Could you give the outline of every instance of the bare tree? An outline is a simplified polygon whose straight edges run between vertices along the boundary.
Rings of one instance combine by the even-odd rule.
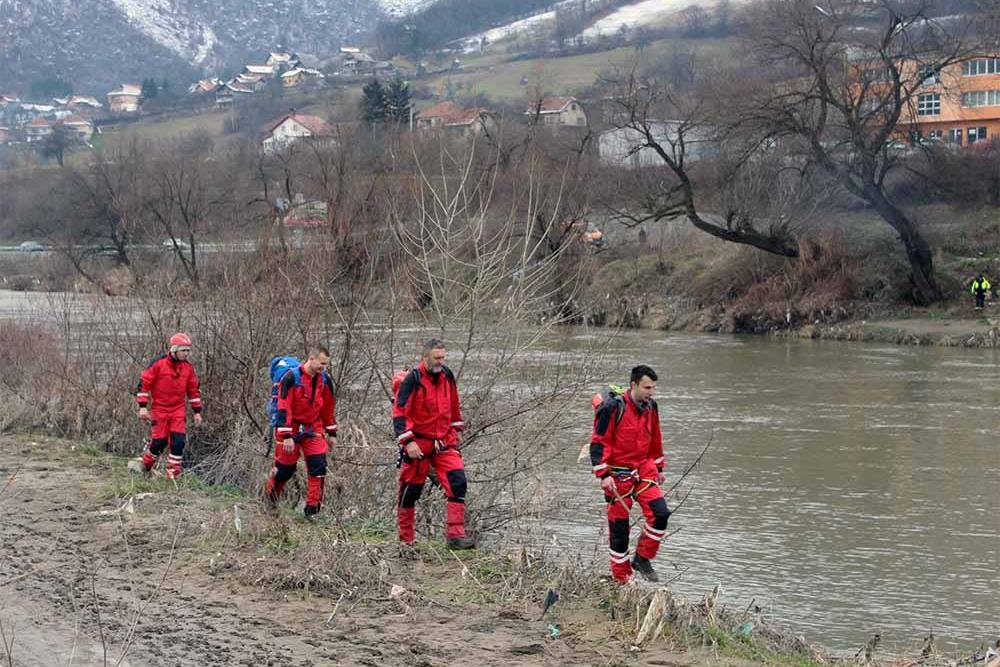
[[[199,281],[198,258],[198,244],[205,231],[205,225],[214,203],[210,190],[210,166],[207,162],[209,155],[199,148],[189,145],[185,151],[176,146],[173,151],[167,147],[159,152],[159,157],[150,162],[145,181],[146,190],[142,206],[153,228],[163,233],[153,238],[163,235],[170,251],[179,261],[185,276],[193,284],[197,285]]]
[[[665,167],[672,178],[655,180],[644,192],[640,213],[614,207],[615,218],[629,226],[684,216],[697,229],[723,240],[752,246],[768,252],[788,257],[798,257],[798,243],[786,221],[766,217],[768,212],[756,213],[745,206],[710,214],[704,211],[698,201],[693,167],[699,160],[721,151],[729,152],[731,174],[718,182],[733,183],[735,174],[749,165],[761,147],[755,138],[734,134],[727,138],[722,127],[714,120],[717,116],[712,91],[707,89],[679,90],[656,76],[641,76],[636,65],[628,71],[602,76],[607,95],[612,101],[610,124],[620,133],[610,138],[624,149],[623,159],[653,155],[653,163]]]
[[[867,203],[900,237],[910,266],[913,298],[918,303],[930,303],[943,296],[934,274],[932,251],[911,215],[894,202],[887,188],[887,178],[903,163],[903,152],[899,148],[908,128],[925,109],[917,109],[919,98],[929,101],[945,93],[940,83],[965,60],[984,51],[987,38],[995,40],[996,0],[987,0],[974,15],[934,18],[929,0],[835,0],[818,6],[813,0],[765,0],[754,13],[753,48],[759,69],[769,71],[771,82],[758,80],[757,91],[731,103],[744,124],[798,152],[804,169],[814,164],[830,175],[853,196]]]

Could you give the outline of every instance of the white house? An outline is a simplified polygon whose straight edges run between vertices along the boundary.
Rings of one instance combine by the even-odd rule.
[[[301,114],[293,111],[278,120],[268,125],[261,142],[262,149],[267,153],[280,150],[298,141],[307,140],[322,140],[331,141],[334,134],[334,128],[323,119],[313,115]]]
[[[660,155],[652,148],[642,146],[645,142],[644,134],[635,129],[626,127],[609,129],[598,136],[598,150],[601,161],[604,165],[632,169],[665,165]],[[680,121],[649,121],[652,137],[671,155],[673,150],[671,142],[677,142],[683,132],[684,142],[684,157],[686,161],[693,161],[706,157],[717,155],[719,151],[719,141],[714,135],[714,129],[709,127],[686,125]]]

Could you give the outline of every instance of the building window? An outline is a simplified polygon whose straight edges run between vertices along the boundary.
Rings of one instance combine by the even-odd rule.
[[[963,64],[963,76],[974,76],[1000,73],[1000,58],[981,58],[967,61]]]
[[[939,115],[941,111],[941,96],[937,93],[919,95],[917,99],[917,116]]]
[[[1000,106],[1000,89],[994,90],[972,91],[962,94],[962,106],[972,108],[976,107],[995,106]]]
[[[952,128],[949,132],[949,141],[958,145],[962,145],[963,141],[963,128]]]
[[[929,140],[935,140],[935,141],[943,139],[943,131],[940,129],[932,129],[928,131],[927,136]]]
[[[972,144],[978,141],[986,141],[987,137],[987,127],[978,127],[976,128],[968,128],[968,144]]]
[[[941,82],[940,71],[935,71],[935,67],[931,65],[920,65],[918,71],[920,85],[937,84]]]

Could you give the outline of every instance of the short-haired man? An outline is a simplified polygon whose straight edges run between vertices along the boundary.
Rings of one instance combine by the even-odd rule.
[[[328,448],[336,446],[335,392],[327,371],[331,354],[326,347],[318,345],[311,349],[307,360],[297,368],[288,370],[280,381],[278,392],[274,463],[265,487],[265,498],[272,508],[276,507],[285,485],[295,474],[300,453],[304,456],[307,470],[307,491],[304,514],[309,519],[320,511],[324,493]]]
[[[595,416],[590,452],[594,473],[600,479],[607,507],[612,578],[621,583],[629,582],[634,571],[651,581],[658,581],[657,576],[651,564],[665,535],[670,512],[660,487],[664,480],[663,470],[665,465],[657,404],[653,398],[657,374],[648,365],[638,365],[631,370],[629,389],[621,394],[612,393],[600,404]],[[629,560],[629,514],[634,500],[638,501],[646,518],[633,560]]]
[[[142,373],[137,389],[136,400],[139,406],[139,418],[151,422],[151,435],[142,455],[142,470],[148,474],[156,464],[163,452],[169,447],[165,476],[172,480],[178,479],[182,471],[183,453],[186,441],[186,408],[190,403],[196,427],[202,423],[202,404],[197,374],[189,360],[192,344],[190,336],[179,332],[170,337],[168,353],[153,360]]]
[[[460,434],[464,428],[455,376],[445,364],[446,353],[444,342],[432,338],[423,345],[421,364],[402,378],[393,407],[393,426],[401,452],[401,461],[397,508],[399,539],[403,545],[412,545],[414,541],[415,506],[432,465],[446,497],[446,535],[448,547],[452,549],[469,549],[475,546],[474,540],[465,535],[465,499],[467,480],[461,455],[458,449]]]

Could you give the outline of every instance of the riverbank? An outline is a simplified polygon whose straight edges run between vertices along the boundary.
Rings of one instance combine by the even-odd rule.
[[[0,623],[7,633],[0,655],[24,667],[58,664],[183,665],[548,665],[669,665],[680,667],[775,665],[810,667],[842,661],[775,627],[761,609],[730,610],[711,592],[699,601],[670,596],[668,587],[614,585],[581,568],[553,568],[526,549],[510,557],[494,551],[450,552],[437,540],[421,538],[415,556],[401,560],[389,528],[352,519],[333,497],[322,520],[307,524],[290,506],[277,516],[263,512],[261,504],[229,487],[208,487],[190,473],[178,484],[130,475],[126,460],[91,447],[37,435],[0,439],[0,509],[9,517],[0,526]],[[930,658],[896,660],[898,666],[950,664],[932,654]],[[548,611],[542,607],[551,590],[560,594]]]
[[[552,569],[526,549],[511,558],[492,551],[449,552],[439,540],[421,539],[413,560],[401,560],[390,528],[347,519],[350,513],[333,497],[322,520],[307,524],[290,506],[277,516],[263,512],[261,504],[229,487],[208,487],[188,473],[177,486],[159,477],[148,480],[127,473],[127,460],[90,447],[41,436],[0,439],[0,508],[8,517],[0,526],[0,623],[14,664],[26,667],[57,664],[188,665],[459,665],[784,665],[800,667],[822,664],[828,659],[801,639],[777,632],[760,612],[734,613],[695,601],[672,600],[669,616],[655,615],[642,637],[636,636],[655,589],[645,586],[617,587],[582,569]],[[542,605],[550,589],[559,593],[559,600],[544,614]]]

